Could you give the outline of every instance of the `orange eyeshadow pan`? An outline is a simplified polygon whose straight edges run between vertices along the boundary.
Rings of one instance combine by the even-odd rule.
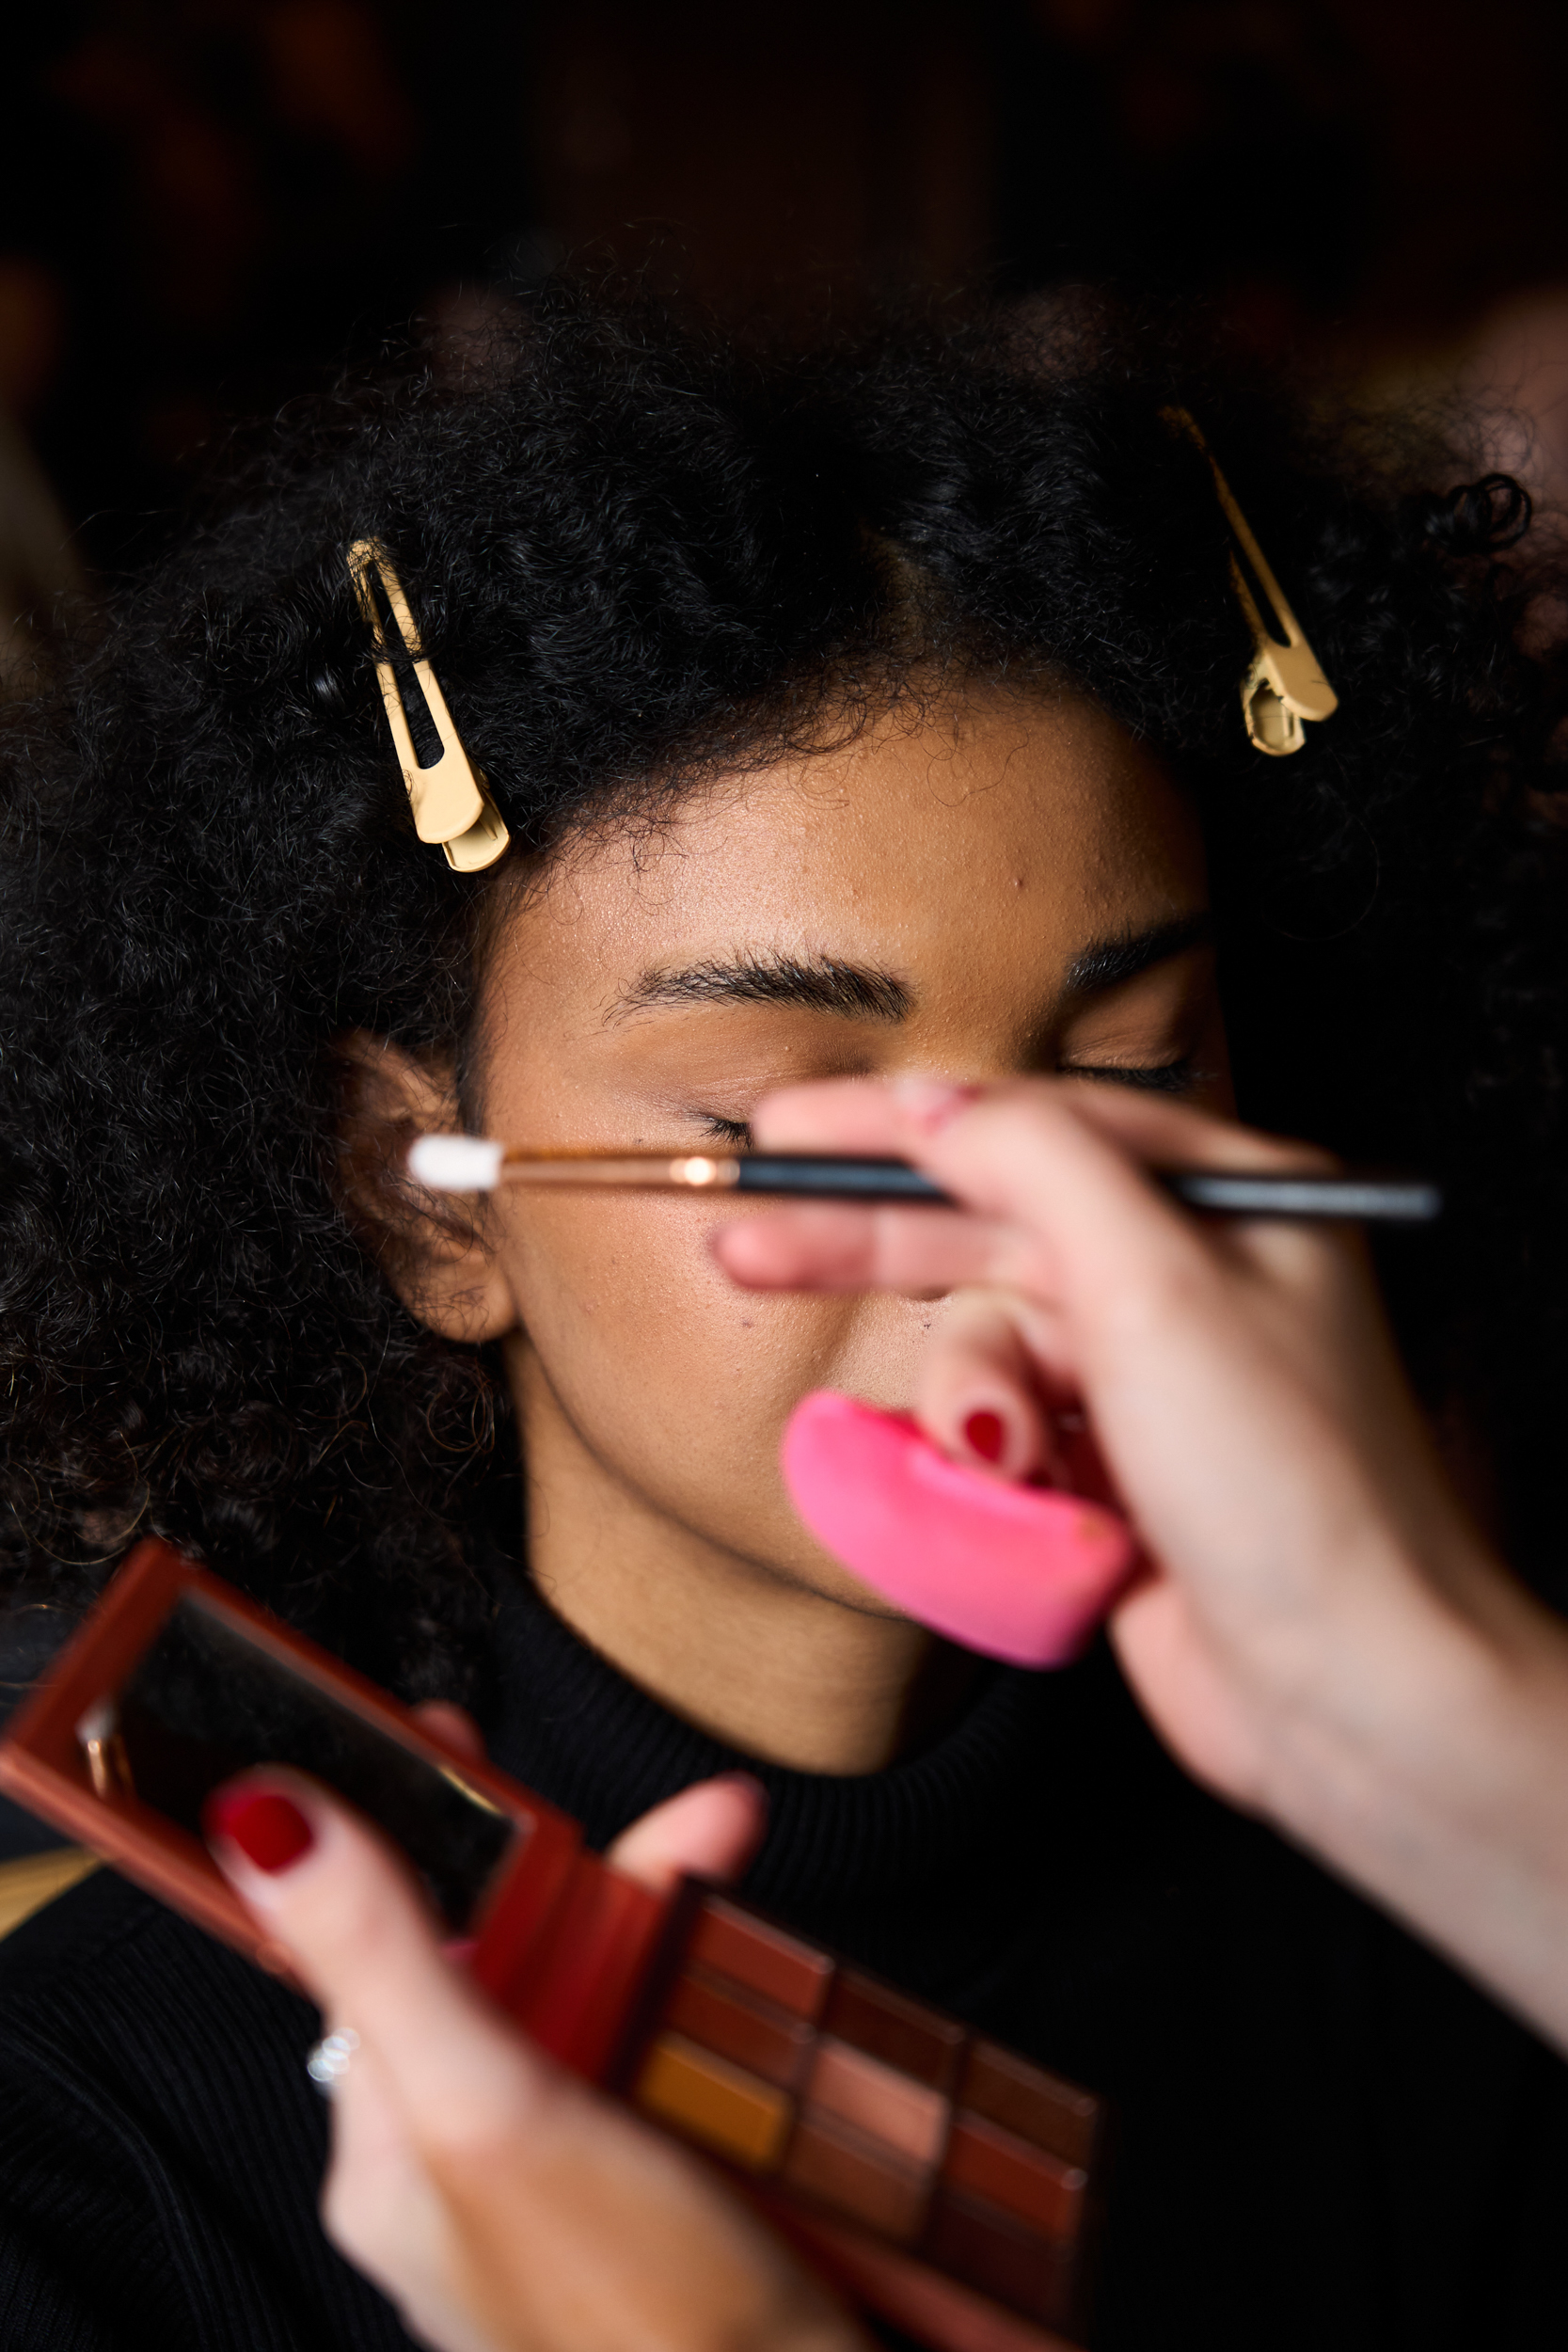
[[[861,2129],[908,2161],[929,2166],[940,2153],[948,2117],[948,2103],[942,2095],[850,2046],[824,2035],[819,2041],[806,2086],[807,2103],[813,2113],[826,2113]]]
[[[716,1898],[709,1898],[698,1915],[687,1958],[736,1981],[805,2021],[815,2021],[821,2008],[833,1972],[833,1962],[826,1955]]]
[[[971,2116],[955,2122],[943,2167],[944,2177],[955,2185],[989,2200],[1011,2216],[1054,2238],[1069,2238],[1080,2226],[1086,2176],[1081,2168],[1065,2165],[994,2125]]]
[[[770,2170],[776,2165],[791,2118],[791,2103],[783,2093],[676,2034],[665,2034],[654,2043],[640,2073],[633,2094],[637,2104],[751,2170]]]
[[[924,2217],[929,2186],[928,2169],[892,2158],[884,2146],[827,2116],[813,2114],[803,2117],[793,2137],[783,2177],[793,2187],[853,2217],[897,2243],[908,2244],[916,2236]]]

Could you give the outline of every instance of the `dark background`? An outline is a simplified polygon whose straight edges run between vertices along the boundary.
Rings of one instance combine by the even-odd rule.
[[[1292,364],[1336,364],[1374,388],[1434,381],[1478,351],[1545,413],[1556,371],[1567,390],[1568,175],[1563,168],[1568,7],[1552,0],[800,0],[783,9],[609,0],[38,0],[9,12],[8,130],[0,161],[0,405],[24,423],[90,564],[113,567],[148,548],[228,416],[270,410],[422,320],[451,334],[496,299],[495,287],[572,257],[616,255],[690,301],[800,325],[909,285],[1024,293],[1086,275],[1200,292],[1246,341]]]

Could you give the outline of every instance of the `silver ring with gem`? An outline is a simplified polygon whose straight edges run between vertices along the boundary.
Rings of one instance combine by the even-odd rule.
[[[314,2044],[307,2056],[306,2071],[323,2096],[330,2097],[347,2071],[354,2053],[359,2046],[359,2037],[352,2028],[341,2028],[327,2035]]]

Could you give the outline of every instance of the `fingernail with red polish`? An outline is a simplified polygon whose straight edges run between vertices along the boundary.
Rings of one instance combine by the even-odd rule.
[[[902,1110],[924,1131],[934,1134],[946,1124],[951,1118],[977,1097],[981,1089],[974,1086],[921,1076],[906,1076],[895,1081],[894,1091]]]
[[[1006,1445],[1006,1426],[1001,1417],[990,1409],[980,1409],[971,1414],[963,1423],[964,1438],[971,1450],[985,1462],[995,1464],[1001,1460]]]
[[[255,1867],[270,1874],[281,1873],[300,1859],[315,1844],[314,1833],[302,1811],[290,1799],[275,1790],[243,1788],[215,1790],[202,1806],[202,1825],[209,1837],[221,1836],[231,1840]]]

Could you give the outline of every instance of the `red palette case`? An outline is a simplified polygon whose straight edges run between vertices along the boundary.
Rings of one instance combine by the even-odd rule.
[[[783,1928],[731,1893],[690,1880],[670,1899],[656,1897],[588,1852],[574,1821],[491,1767],[457,1756],[388,1695],[161,1542],[141,1544],[0,1742],[0,1788],[264,1967],[280,1963],[217,1870],[198,1832],[201,1799],[237,1770],[271,1760],[311,1772],[373,1820],[408,1853],[450,1931],[475,1938],[472,1972],[521,2026],[554,2055],[713,2156],[815,2264],[854,2298],[938,2352],[1053,2352],[1082,2342],[1105,2135],[1101,2102]]]

